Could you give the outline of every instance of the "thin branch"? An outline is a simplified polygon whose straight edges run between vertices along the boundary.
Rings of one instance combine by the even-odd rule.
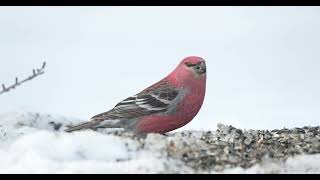
[[[32,74],[32,75],[20,81],[19,80],[17,76],[15,79],[15,83],[13,85],[6,87],[3,83],[2,86],[2,90],[0,91],[0,95],[11,90],[12,89],[14,89],[18,86],[30,80],[34,79],[34,78],[43,74],[44,74],[44,70],[46,66],[46,62],[43,62],[43,63],[40,69],[36,69],[38,70],[33,69]]]

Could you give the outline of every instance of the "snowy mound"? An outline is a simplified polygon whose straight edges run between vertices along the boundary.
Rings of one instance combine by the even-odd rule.
[[[306,127],[292,130],[277,130],[273,132],[263,131],[243,131],[229,126],[219,125],[218,131],[208,132],[197,132],[193,131],[170,133],[166,136],[155,134],[150,134],[144,138],[117,130],[96,132],[90,130],[71,133],[62,132],[67,126],[76,124],[84,121],[74,118],[69,118],[33,113],[20,112],[22,113],[11,113],[0,115],[0,173],[320,173],[320,153],[320,147],[319,143],[320,135],[319,128]]]

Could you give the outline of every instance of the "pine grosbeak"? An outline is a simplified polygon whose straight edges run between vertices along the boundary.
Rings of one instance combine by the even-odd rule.
[[[122,101],[109,111],[97,115],[91,118],[89,122],[67,129],[66,132],[70,132],[83,129],[112,128],[123,128],[132,131],[137,134],[156,133],[165,133],[174,130],[183,126],[190,122],[196,115],[199,111],[204,101],[206,85],[206,67],[204,59],[195,56],[191,56],[182,60],[175,70],[162,80],[147,88],[141,92]]]

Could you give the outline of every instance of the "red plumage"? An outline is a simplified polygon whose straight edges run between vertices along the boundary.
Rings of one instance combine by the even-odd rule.
[[[101,114],[92,117],[90,122],[73,127],[66,130],[68,132],[89,128],[93,129],[100,128],[114,128],[112,127],[123,128],[132,131],[138,134],[153,133],[165,133],[174,130],[183,126],[190,122],[198,113],[204,101],[206,86],[206,67],[205,62],[201,57],[191,56],[182,60],[173,72],[172,72],[165,78],[135,95],[126,99],[119,103],[111,110]]]

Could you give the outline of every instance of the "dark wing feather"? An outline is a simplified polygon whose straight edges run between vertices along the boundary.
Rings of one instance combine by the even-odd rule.
[[[168,83],[163,81],[156,84],[136,95],[128,98],[124,100],[119,103],[111,110],[107,112],[96,115],[91,119],[99,119],[103,120],[108,119],[131,118],[139,117],[141,116],[148,115],[161,112],[165,112],[168,108],[173,100],[178,96],[179,92],[175,87],[168,85]]]

